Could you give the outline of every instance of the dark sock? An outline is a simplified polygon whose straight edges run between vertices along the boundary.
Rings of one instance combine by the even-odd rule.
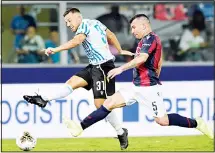
[[[89,115],[80,123],[83,129],[83,130],[87,128],[93,124],[105,118],[111,111],[107,110],[103,105],[101,107],[93,112]]]
[[[174,125],[172,126],[177,126],[191,128],[195,128],[197,127],[197,123],[195,119],[193,119],[181,116],[179,114],[171,113],[173,114],[168,114],[169,122],[169,126]]]

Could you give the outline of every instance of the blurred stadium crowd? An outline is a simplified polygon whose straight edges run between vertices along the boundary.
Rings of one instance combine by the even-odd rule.
[[[160,36],[163,43],[163,49],[164,53],[163,57],[165,61],[213,61],[214,51],[214,7],[213,3],[199,3],[186,5],[184,4],[147,4],[154,10],[146,14],[150,17],[153,29]],[[3,63],[60,63],[60,54],[56,54],[49,57],[45,56],[41,49],[49,47],[55,47],[60,44],[59,35],[59,26],[52,24],[43,25],[38,23],[40,17],[42,21],[43,12],[32,6],[14,5],[12,9],[17,9],[17,13],[11,15],[12,19],[5,16],[2,17],[3,52],[3,58],[2,59]],[[121,5],[113,5],[108,8],[103,8],[108,10],[102,15],[98,10],[96,19],[100,21],[116,34],[123,48],[135,53],[137,41],[131,36],[129,24],[129,16],[123,13]],[[68,63],[86,63],[87,61],[86,56],[81,53],[81,49],[76,48],[68,51],[69,58]],[[57,9],[49,9],[47,13],[48,19],[47,23],[57,23],[59,14]],[[110,45],[110,50],[116,57],[116,62],[125,62],[131,60],[130,57],[118,56],[116,50]],[[75,35],[68,30],[69,35],[68,39]],[[6,11],[8,6],[3,6],[3,11]],[[85,14],[84,14],[84,18],[88,18]]]

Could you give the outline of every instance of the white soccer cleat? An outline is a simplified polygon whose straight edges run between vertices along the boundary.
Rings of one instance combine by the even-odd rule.
[[[71,120],[68,118],[64,117],[63,120],[63,122],[66,126],[71,134],[72,135],[75,137],[79,136],[83,131],[83,130],[80,124],[78,124],[72,120]]]
[[[196,118],[197,124],[196,130],[197,129],[201,132],[206,135],[211,139],[215,139],[214,138],[213,130],[211,129],[210,128],[206,123],[201,117],[197,117],[199,118]]]

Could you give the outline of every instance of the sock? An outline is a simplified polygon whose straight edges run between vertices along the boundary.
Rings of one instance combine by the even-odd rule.
[[[169,126],[174,125],[172,126],[177,126],[189,128],[195,128],[197,127],[197,123],[195,119],[193,119],[181,116],[179,114],[171,113],[173,114],[168,114],[169,122]]]
[[[102,104],[102,106],[93,112],[89,115],[80,123],[82,127],[83,130],[87,128],[97,122],[105,118],[111,111],[107,110]]]
[[[109,123],[113,126],[117,133],[117,135],[122,135],[124,132],[122,128],[122,126],[117,117],[114,111],[110,112],[109,114],[106,118]]]
[[[42,95],[42,97],[44,100],[48,100],[49,101],[63,98],[67,96],[73,92],[73,90],[71,86],[67,84],[64,84],[62,87],[58,88],[53,92],[50,93],[46,95]]]

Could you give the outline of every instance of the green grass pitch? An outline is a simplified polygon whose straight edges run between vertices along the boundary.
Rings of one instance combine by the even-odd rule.
[[[129,147],[124,151],[214,151],[214,142],[210,139],[205,136],[201,135],[202,136],[182,136],[160,137],[129,137]],[[118,139],[112,138],[68,138],[64,139],[38,139],[36,147],[31,151],[121,151],[119,145]],[[14,139],[2,139],[2,151],[22,151],[17,147]]]

